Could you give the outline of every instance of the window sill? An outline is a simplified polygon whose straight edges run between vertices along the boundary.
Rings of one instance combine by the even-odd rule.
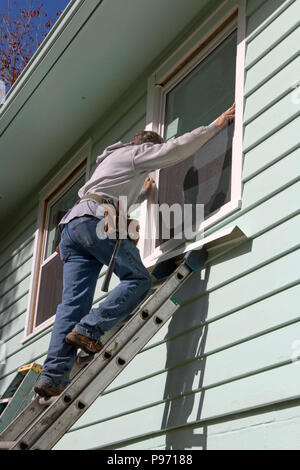
[[[216,232],[212,234],[186,246],[186,244],[177,249],[165,254],[162,254],[155,257],[152,256],[144,259],[144,265],[148,268],[152,268],[156,264],[169,259],[181,257],[188,252],[194,250],[198,250],[204,248],[210,253],[213,249],[223,247],[227,247],[231,245],[248,239],[245,233],[236,225]]]
[[[32,339],[37,340],[39,336],[43,336],[47,333],[48,329],[53,326],[55,319],[55,315],[54,315],[38,327],[34,329],[34,331],[30,333],[22,339],[21,344],[26,344],[26,343],[31,341]]]
[[[197,246],[202,246],[204,240],[208,239],[205,233],[207,231],[211,231],[212,228],[220,222],[221,222],[234,213],[241,209],[241,202],[240,198],[235,200],[231,201],[225,205],[208,219],[204,223],[200,228],[203,235],[201,238],[194,242],[187,242],[181,245],[179,239],[176,247],[174,244],[175,240],[171,240],[173,243],[173,247],[169,240],[162,245],[163,246],[158,247],[148,256],[143,257],[143,262],[146,267],[149,268],[151,267],[159,261],[167,259],[178,255],[173,253],[178,253],[182,254],[194,249],[197,249]],[[217,229],[214,233],[218,239],[218,233],[223,233]],[[209,235],[209,239],[211,238]]]

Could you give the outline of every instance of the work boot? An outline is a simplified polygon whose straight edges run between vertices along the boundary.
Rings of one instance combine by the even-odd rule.
[[[94,354],[100,352],[103,347],[102,343],[87,337],[77,332],[73,331],[72,331],[66,336],[65,341],[69,344],[70,344],[76,348],[80,348],[81,349],[85,352],[89,354]]]
[[[49,398],[53,396],[57,396],[61,394],[63,390],[56,387],[52,386],[46,382],[45,382],[41,380],[35,385],[34,390],[35,392],[42,397],[44,397]]]

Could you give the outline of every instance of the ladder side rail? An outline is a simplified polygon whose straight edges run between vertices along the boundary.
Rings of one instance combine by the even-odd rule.
[[[23,408],[30,402],[34,395],[33,388],[40,375],[33,370],[29,370],[23,379],[14,395],[11,400],[6,407],[2,414],[0,418],[0,431],[2,431],[8,426],[11,421],[15,419]]]
[[[22,411],[7,427],[0,435],[0,441],[15,441],[37,418],[44,410],[44,406],[39,405],[39,397],[36,397],[32,402],[27,405]]]
[[[29,426],[45,411],[45,404],[41,406],[39,397],[37,397],[29,403],[26,408],[22,410],[20,414],[12,420],[9,424],[0,434],[0,441],[16,441],[19,436],[24,433]],[[71,375],[71,379],[74,381],[75,376],[82,372],[86,368],[88,364],[84,366],[80,367],[77,366],[75,372]],[[144,301],[138,306],[132,314],[132,318],[139,309],[143,308],[145,303],[156,293],[154,292]],[[108,345],[108,342],[121,331],[117,329],[112,336],[108,338],[107,344],[105,344],[105,349]]]
[[[20,414],[16,417],[9,424],[0,434],[0,442],[5,441],[16,441],[19,436],[24,433],[29,426],[45,411],[45,406],[50,406],[45,404],[41,405],[39,397],[35,397]],[[144,306],[156,292],[153,292],[140,304],[136,308],[131,315],[133,317],[136,312]],[[76,365],[76,370],[72,371],[71,378],[73,381],[75,377],[86,368],[87,364],[80,367]],[[107,343],[105,347],[107,346],[109,341],[118,333],[119,333],[119,329],[116,328],[113,334],[108,338]]]
[[[170,277],[146,302],[142,303],[136,313],[128,322],[104,347],[102,351],[75,377],[73,381],[62,393],[51,406],[48,407],[25,431],[22,435],[19,435],[16,444],[12,449],[28,449],[42,433],[46,431],[51,424],[68,408],[81,392],[109,363],[115,357],[118,352],[138,331],[146,323],[142,318],[141,313],[146,310],[150,316],[173,294],[192,273],[191,269],[182,263]],[[101,360],[109,351],[109,360]]]
[[[13,396],[16,392],[20,385],[23,380],[24,376],[18,371],[12,382],[9,385],[5,391],[1,396],[1,399],[8,398],[12,398]]]
[[[101,373],[101,385],[99,388],[99,376],[97,376],[82,391],[72,403],[60,416],[39,438],[30,449],[33,450],[48,450],[52,448],[105,390],[133,359],[157,332],[178,309],[181,306],[168,299],[148,321],[141,329],[140,332],[129,340],[109,364]],[[158,317],[159,322],[155,321]]]

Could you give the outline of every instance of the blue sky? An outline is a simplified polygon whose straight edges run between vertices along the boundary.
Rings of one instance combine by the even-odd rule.
[[[31,3],[31,8],[34,9],[43,4],[42,12],[47,12],[47,17],[42,19],[44,25],[49,19],[51,22],[51,28],[59,17],[55,14],[59,10],[63,11],[68,4],[70,0],[16,0],[17,5],[15,5],[15,0],[0,0],[0,14],[6,15],[8,12],[8,5],[10,5],[11,16],[11,20],[13,20],[16,13],[23,9],[23,8],[27,10]],[[1,82],[0,84],[2,87],[0,90],[0,104],[3,97],[3,83]],[[1,76],[5,82],[5,85],[7,89],[10,87],[10,83],[4,78]],[[42,32],[46,32],[48,30],[43,26]],[[0,49],[0,60],[2,60],[2,55]],[[43,36],[39,36],[39,40],[41,40]],[[37,47],[37,44],[34,45]],[[32,53],[29,54],[32,55]]]
[[[43,10],[47,12],[49,18],[56,18],[56,14],[57,10],[64,10],[68,4],[70,0],[31,0],[33,9],[41,4],[45,5]],[[10,0],[10,2],[12,13],[20,8],[26,8],[29,3],[30,5],[30,0],[17,0],[18,6],[14,6],[14,0]],[[0,0],[0,13],[7,13],[7,9],[8,1],[6,0]]]
[[[44,6],[44,8],[47,12],[49,17],[51,17],[51,18],[56,16],[56,11],[60,9],[63,10],[69,2],[69,0],[32,0],[33,7],[36,6],[40,5],[42,3]],[[0,11],[4,13],[7,11],[7,0],[0,0]],[[23,8],[27,6],[30,1],[31,0],[17,0],[20,7],[21,8]],[[14,6],[14,0],[10,0],[10,4],[14,12],[15,7]]]
[[[62,10],[64,9],[69,2],[69,0],[40,0],[36,2],[38,3],[37,4],[43,3],[47,12],[50,17],[55,16],[57,10],[61,9]]]

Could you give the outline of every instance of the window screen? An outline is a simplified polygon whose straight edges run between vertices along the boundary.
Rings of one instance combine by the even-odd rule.
[[[41,277],[37,312],[35,326],[38,326],[53,316],[56,312],[57,306],[61,303],[62,295],[63,271],[63,264],[59,256],[50,259],[48,263],[43,266],[41,270]]]
[[[165,136],[167,140],[181,135],[203,125],[208,125],[233,104],[235,93],[236,57],[237,43],[237,32],[235,31],[225,40],[174,88],[166,95],[165,126]],[[192,204],[194,209],[196,204],[204,204],[204,215],[206,219],[230,200],[232,152],[233,124],[230,124],[191,157],[183,162],[170,168],[160,170],[159,180],[158,203],[171,205],[175,203],[184,204]],[[165,241],[161,236],[162,220],[160,215],[160,232],[159,237],[156,241],[156,247]],[[174,234],[174,228],[171,220],[171,239]]]

